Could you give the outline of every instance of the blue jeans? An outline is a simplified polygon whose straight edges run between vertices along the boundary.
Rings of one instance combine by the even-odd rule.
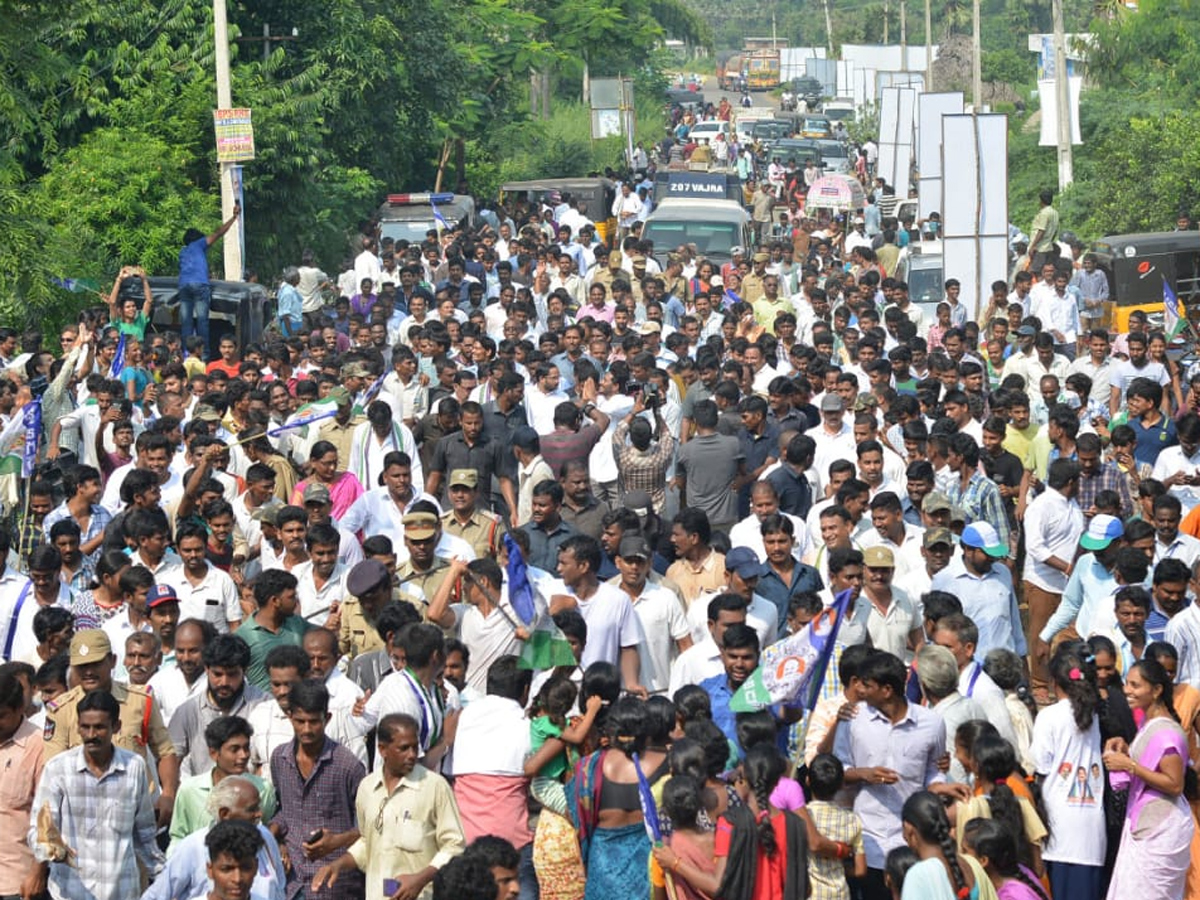
[[[214,350],[210,345],[209,321],[211,301],[211,286],[207,283],[189,283],[180,285],[178,295],[180,309],[181,331],[182,339],[186,346],[187,338],[197,333],[204,343],[204,359],[212,359]]]
[[[532,841],[520,850],[520,863],[518,871],[518,877],[520,888],[519,900],[538,900],[540,892],[535,870],[533,864],[533,846]]]

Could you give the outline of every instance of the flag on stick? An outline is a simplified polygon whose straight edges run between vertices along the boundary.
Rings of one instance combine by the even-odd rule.
[[[838,630],[849,609],[851,592],[847,589],[838,594],[832,605],[823,611],[804,629],[768,647],[763,651],[759,666],[736,692],[730,702],[730,708],[735,712],[753,712],[778,703],[801,705],[811,709],[815,702],[835,645]]]
[[[1188,326],[1186,313],[1170,285],[1164,276],[1163,281],[1164,303],[1164,326],[1168,344]]]
[[[119,336],[117,346],[110,369],[110,378],[119,378],[125,366],[126,335],[122,332]]]

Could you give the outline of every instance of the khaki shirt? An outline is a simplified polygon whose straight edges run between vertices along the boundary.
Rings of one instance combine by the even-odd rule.
[[[339,652],[352,658],[363,653],[384,649],[384,642],[374,625],[370,624],[365,618],[360,601],[353,597],[348,597],[343,602],[340,610],[341,614],[339,633]]]
[[[146,687],[113,682],[110,692],[121,707],[120,732],[113,738],[114,745],[140,755],[146,763],[152,789],[157,789],[157,761],[169,755],[176,755],[177,751],[163,722],[160,705]],[[82,743],[78,728],[77,705],[86,692],[78,686],[47,703],[44,735],[46,760]]]
[[[411,585],[420,588],[427,604],[430,598],[434,597],[449,571],[448,561],[436,556],[429,571],[417,575],[410,560],[398,567],[396,573],[403,586]],[[428,605],[422,607],[422,615],[424,616]]]
[[[384,879],[399,879],[416,874],[428,867],[440,868],[464,850],[465,838],[453,791],[443,777],[418,764],[409,775],[401,779],[389,796],[381,771],[377,771],[367,776],[359,785],[356,797],[357,818],[361,826],[361,837],[347,850],[366,877],[366,900],[385,900]],[[418,895],[423,900],[432,896],[432,883]]]
[[[441,519],[443,531],[462,539],[472,546],[478,558],[490,557],[495,558],[505,532],[505,528],[499,516],[476,508],[466,523],[460,522],[453,510],[444,513]]]
[[[757,275],[752,271],[742,279],[740,295],[744,301],[753,305],[755,301],[763,296],[765,292],[763,284],[764,276]]]
[[[335,419],[327,420],[320,425],[317,440],[322,441],[328,441],[334,445],[338,452],[338,464],[340,469],[345,469],[349,463],[352,438],[354,431],[358,425],[366,420],[362,417],[352,417],[348,424],[342,425]]]

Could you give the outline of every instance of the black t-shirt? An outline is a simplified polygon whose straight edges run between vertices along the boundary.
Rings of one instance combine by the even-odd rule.
[[[1007,487],[1018,488],[1023,477],[1024,467],[1016,455],[1003,449],[999,456],[993,457],[986,454],[980,454],[986,475],[1000,487]],[[1002,499],[1004,503],[1010,527],[1016,525],[1016,496]]]

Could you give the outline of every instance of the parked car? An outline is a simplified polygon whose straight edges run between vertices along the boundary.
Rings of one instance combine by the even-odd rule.
[[[275,318],[276,303],[263,284],[225,281],[212,281],[211,286],[212,297],[209,318],[211,353],[223,336],[232,335],[241,349],[261,340],[265,329]],[[174,276],[156,276],[149,279],[154,304],[147,332],[181,332],[178,295],[178,278]],[[140,305],[143,299],[142,286],[136,279],[127,279],[120,290],[119,299],[133,299]]]

